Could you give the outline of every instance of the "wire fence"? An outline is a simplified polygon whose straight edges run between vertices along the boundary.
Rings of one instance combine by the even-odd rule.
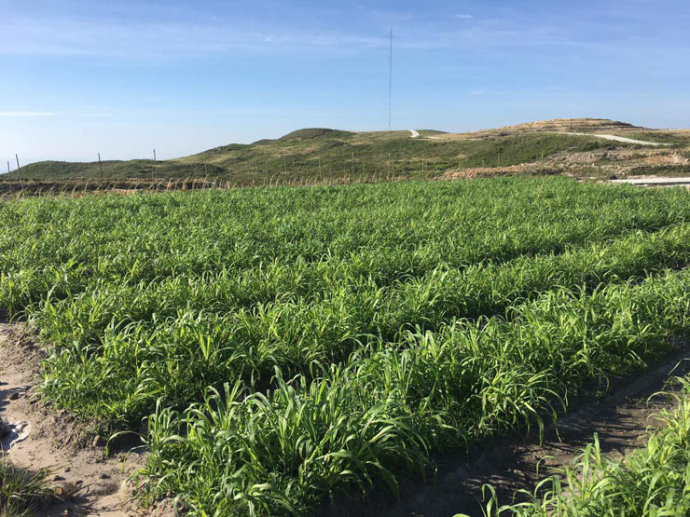
[[[333,177],[314,177],[275,175],[259,179],[240,181],[217,178],[199,177],[177,178],[85,179],[72,178],[68,179],[0,179],[0,198],[16,198],[40,196],[69,195],[76,197],[109,193],[118,193],[122,194],[175,191],[189,191],[215,189],[220,190],[253,188],[331,186],[361,183],[378,183],[419,179],[432,179],[438,175],[410,175],[377,174],[373,175],[348,175]]]

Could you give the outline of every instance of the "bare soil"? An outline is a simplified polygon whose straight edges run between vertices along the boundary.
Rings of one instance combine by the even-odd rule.
[[[426,484],[420,479],[410,479],[400,484],[401,499],[395,500],[391,495],[376,495],[365,501],[358,494],[337,499],[332,507],[323,510],[322,515],[374,517],[425,517],[450,516],[461,513],[473,516],[483,516],[484,485],[489,484],[496,489],[501,505],[525,499],[516,492],[523,490],[532,494],[538,482],[569,465],[584,448],[598,435],[602,452],[613,459],[645,444],[648,430],[656,427],[661,422],[654,418],[662,408],[671,408],[675,400],[669,396],[654,395],[663,390],[670,394],[679,388],[668,380],[690,372],[690,353],[684,345],[681,350],[644,374],[632,380],[615,380],[608,395],[599,401],[593,398],[581,400],[572,405],[581,408],[546,428],[541,444],[538,436],[506,438],[483,445],[467,453],[434,458],[438,469],[434,480]]]
[[[581,119],[560,119],[532,122],[490,129],[486,129],[464,133],[443,133],[436,135],[434,139],[441,140],[459,140],[476,139],[480,140],[505,136],[521,135],[530,133],[585,132],[589,133],[626,132],[646,129],[626,123],[605,119],[579,118]]]
[[[552,156],[547,160],[500,167],[474,167],[458,169],[449,169],[437,178],[442,180],[468,179],[512,175],[548,175],[559,174],[581,178],[585,177],[598,178],[637,178],[641,176],[638,172],[641,168],[654,177],[661,177],[669,174],[668,167],[680,168],[690,166],[690,159],[679,152],[666,149],[645,149],[621,149],[613,150],[601,149],[584,152],[563,151]],[[690,167],[685,174],[690,175]]]
[[[20,324],[0,324],[0,417],[5,423],[28,422],[29,434],[25,439],[14,444],[10,450],[5,452],[14,465],[30,472],[49,469],[51,473],[49,477],[57,495],[37,512],[43,516],[92,515],[97,516],[121,517],[141,514],[133,495],[132,486],[126,479],[144,463],[144,452],[140,449],[120,450],[107,457],[103,441],[96,433],[95,428],[37,399],[36,386],[40,381],[41,365],[46,353],[37,345],[35,338]]]

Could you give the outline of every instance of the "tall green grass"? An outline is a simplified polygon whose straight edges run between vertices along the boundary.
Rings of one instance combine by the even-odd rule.
[[[595,286],[604,281],[614,283],[687,262],[690,258],[690,226],[683,225],[654,233],[636,232],[607,244],[580,247],[562,254],[519,258],[507,264],[480,264],[461,271],[445,270],[400,282],[383,289],[371,281],[359,282],[354,278],[337,291],[325,295],[267,303],[229,297],[231,293],[249,293],[241,288],[245,278],[214,275],[202,282],[184,282],[177,278],[159,286],[142,289],[126,288],[116,291],[99,288],[90,289],[71,300],[46,305],[34,320],[48,340],[66,347],[49,361],[54,372],[44,387],[49,395],[64,404],[114,421],[135,423],[151,411],[161,396],[166,404],[182,407],[208,386],[220,387],[228,378],[241,379],[256,390],[268,384],[278,365],[286,375],[309,372],[313,365],[345,361],[352,352],[373,347],[382,340],[399,343],[407,331],[436,330],[455,318],[473,318],[501,314],[512,304],[538,296],[539,292],[560,286]],[[118,314],[120,326],[112,325],[112,314]]]
[[[581,290],[557,289],[511,310],[510,319],[495,317],[480,322],[460,321],[436,333],[409,334],[404,347],[382,343],[378,352],[366,358],[352,357],[348,366],[326,368],[311,382],[301,375],[288,381],[276,370],[275,388],[266,393],[249,393],[240,383],[230,384],[221,392],[209,390],[204,401],[180,413],[161,406],[149,420],[148,441],[152,454],[147,472],[153,494],[177,493],[193,515],[267,515],[308,512],[326,496],[358,485],[364,491],[380,482],[397,491],[399,476],[426,468],[431,451],[453,451],[477,440],[509,431],[541,426],[544,414],[554,413],[587,386],[593,388],[610,374],[629,375],[673,349],[666,337],[686,335],[690,321],[690,273],[682,271],[651,277],[642,283],[604,287],[589,294]]]
[[[686,227],[654,235],[647,232],[684,223],[690,214],[686,193],[599,187],[561,180],[498,180],[467,183],[425,183],[327,188],[173,194],[89,199],[45,199],[3,204],[0,220],[0,304],[11,315],[25,313],[55,347],[46,379],[46,392],[63,406],[126,427],[135,427],[160,398],[179,408],[197,399],[206,386],[220,387],[229,379],[241,379],[255,390],[270,386],[274,366],[280,366],[286,374],[307,373],[312,365],[343,362],[351,352],[381,340],[396,341],[404,331],[417,328],[433,330],[454,318],[497,314],[515,301],[556,285],[598,284],[687,261]]]
[[[7,459],[0,457],[0,517],[33,517],[34,513],[46,499],[53,495],[53,491],[49,485],[48,479],[49,472],[44,470],[37,473],[31,474],[10,464]]]
[[[690,203],[684,190],[639,190],[632,187],[579,184],[568,179],[510,179],[466,182],[359,185],[350,187],[286,188],[83,198],[42,198],[0,204],[0,309],[7,317],[28,319],[50,346],[42,393],[56,403],[111,430],[142,430],[152,452],[148,490],[155,497],[173,493],[195,515],[308,513],[339,491],[387,486],[395,492],[401,476],[427,469],[432,453],[460,449],[481,438],[538,426],[576,394],[612,374],[630,375],[672,348],[666,338],[687,332],[688,295],[686,266],[690,255]]]

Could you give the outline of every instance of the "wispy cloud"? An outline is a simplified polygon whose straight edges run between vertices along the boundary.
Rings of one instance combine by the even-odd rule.
[[[347,54],[373,49],[385,49],[388,45],[387,31],[378,24],[371,24],[346,31],[340,27],[260,25],[235,21],[185,21],[171,20],[159,22],[140,20],[53,18],[14,17],[0,21],[0,30],[4,35],[0,55],[29,55],[126,58],[130,60],[168,59],[249,52],[283,53],[309,51]],[[448,17],[440,14],[421,18],[409,14],[399,15],[395,24],[396,47],[400,49],[430,50],[495,48],[546,44],[550,45],[567,44],[568,35],[561,30],[536,26],[505,18],[487,18],[477,21],[471,13],[452,14],[455,19],[475,22],[458,31],[457,24],[448,24]]]
[[[51,117],[57,114],[53,112],[25,111],[0,111],[0,117],[7,118],[19,118],[42,117]]]
[[[161,57],[183,57],[204,54],[222,54],[249,50],[279,52],[309,48],[335,48],[344,50],[371,47],[385,47],[387,39],[383,33],[380,37],[371,37],[364,35],[339,33],[335,31],[263,30],[217,24],[205,24],[190,22],[173,22],[152,23],[139,21],[126,23],[114,20],[86,21],[67,19],[32,20],[17,18],[10,21],[0,22],[0,28],[5,36],[0,53],[6,55],[88,56],[142,58]]]
[[[384,49],[388,47],[387,28],[393,25],[396,37],[396,48],[420,50],[472,50],[525,48],[539,46],[551,50],[554,46],[611,48],[612,44],[628,43],[627,48],[642,37],[647,46],[655,42],[643,31],[620,30],[628,26],[612,15],[594,23],[589,16],[573,15],[565,25],[561,18],[536,17],[517,9],[506,9],[483,12],[481,16],[465,12],[441,11],[372,11],[359,6],[357,21],[349,25],[333,20],[339,17],[332,13],[327,20],[307,17],[291,18],[284,23],[280,20],[259,18],[181,17],[160,20],[121,18],[106,14],[94,17],[16,15],[0,19],[0,31],[3,35],[0,55],[126,58],[130,61],[175,59],[205,55],[241,55],[251,52],[282,54],[292,52],[350,54],[375,49]],[[457,20],[473,23],[452,23]]]
[[[112,113],[100,111],[101,112],[63,111],[18,111],[0,111],[0,118],[56,118],[63,119],[67,118],[72,119],[97,119],[108,118],[112,116]]]

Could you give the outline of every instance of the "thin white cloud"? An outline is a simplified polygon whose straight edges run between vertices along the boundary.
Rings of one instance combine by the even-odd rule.
[[[26,111],[0,111],[0,117],[7,118],[18,118],[41,117],[51,117],[57,115],[53,112]]]
[[[8,20],[0,20],[0,30],[5,36],[0,48],[0,55],[30,55],[126,58],[130,60],[171,59],[205,55],[256,52],[283,53],[297,51],[348,53],[387,48],[389,43],[386,29],[377,34],[371,29],[354,32],[309,28],[269,26],[261,27],[249,24],[214,22],[204,23],[184,21],[153,22],[109,19],[39,18],[16,17]],[[444,17],[431,17],[420,20],[408,13],[406,17],[399,15],[396,27],[396,48],[420,50],[465,49],[481,49],[511,46],[569,44],[571,40],[560,30],[521,25],[514,20],[498,18],[487,18],[458,32],[457,27],[444,27]],[[454,17],[464,20],[474,19],[473,14],[459,13]]]
[[[22,16],[0,19],[0,33],[4,34],[0,48],[0,55],[126,58],[130,61],[166,60],[211,55],[245,54],[251,52],[281,54],[295,52],[351,54],[374,49],[382,50],[388,48],[387,25],[393,19],[396,49],[435,50],[482,50],[539,46],[544,47],[611,48],[610,41],[589,37],[593,30],[602,32],[610,25],[614,28],[619,25],[616,20],[603,22],[603,26],[590,27],[588,19],[576,19],[568,26],[543,20],[531,20],[519,13],[509,16],[504,13],[478,17],[468,13],[450,14],[451,19],[469,21],[473,23],[449,24],[448,14],[386,13],[370,12],[367,16],[372,20],[385,20],[386,24],[369,22],[351,31],[307,22],[303,27],[297,22],[282,24],[272,21],[253,23],[241,20],[208,19],[204,21],[172,20],[154,21],[108,18],[89,19],[68,17],[32,17]],[[630,43],[634,30],[615,36]],[[611,29],[606,34],[616,34]]]
[[[204,54],[224,54],[249,50],[279,52],[294,50],[328,48],[345,50],[387,46],[387,39],[384,34],[379,37],[329,32],[286,30],[248,30],[244,28],[217,24],[202,24],[190,22],[173,22],[151,23],[146,22],[126,23],[113,20],[93,21],[83,21],[64,18],[60,19],[28,20],[22,17],[5,22],[0,21],[0,30],[5,36],[0,49],[0,55],[90,56],[140,58],[157,58],[186,57]]]

